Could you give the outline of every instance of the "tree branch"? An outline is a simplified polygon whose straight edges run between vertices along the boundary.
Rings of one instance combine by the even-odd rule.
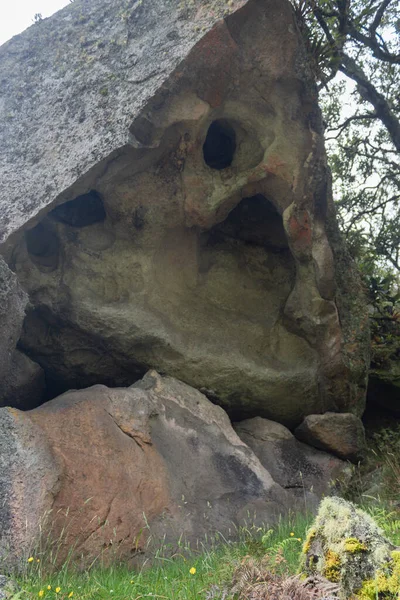
[[[354,80],[358,85],[358,90],[362,98],[372,104],[375,110],[376,115],[385,126],[396,149],[400,152],[400,124],[392,110],[388,102],[383,95],[378,92],[374,85],[370,82],[368,78],[361,68],[353,59],[344,53],[341,54],[342,63],[339,68],[346,76]]]
[[[385,11],[389,4],[390,4],[391,0],[383,0],[377,11],[373,21],[369,29],[371,36],[375,36],[377,28],[378,28],[382,20]]]
[[[375,37],[366,36],[358,30],[351,24],[348,29],[349,35],[353,38],[372,50],[373,55],[377,58],[385,62],[389,62],[391,64],[400,64],[400,55],[393,54],[386,51],[387,50],[382,49]]]

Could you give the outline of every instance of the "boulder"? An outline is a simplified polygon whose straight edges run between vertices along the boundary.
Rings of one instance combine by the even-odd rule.
[[[369,515],[351,503],[340,498],[330,497],[322,501],[315,521],[308,533],[303,549],[302,569],[309,575],[318,574],[339,585],[340,589],[340,599],[345,600],[351,599],[372,600],[377,598],[396,597],[400,587],[400,550],[384,537],[383,532]]]
[[[154,370],[129,389],[112,389],[99,385],[85,390],[69,392],[31,411],[23,413],[14,409],[0,409],[2,455],[0,482],[4,512],[2,519],[1,552],[21,560],[34,546],[41,525],[42,536],[55,542],[60,563],[71,552],[84,563],[100,556],[106,562],[120,559],[131,561],[163,541],[174,549],[180,538],[192,542],[211,538],[218,532],[229,537],[246,518],[256,522],[272,523],[296,500],[275,481],[253,453],[235,433],[225,412],[196,390],[174,379],[159,376]],[[25,518],[29,526],[24,530]]]
[[[32,407],[41,401],[44,387],[44,373],[40,366],[16,349],[17,343],[21,333],[28,297],[19,284],[15,275],[0,256],[0,392],[0,406]]]
[[[351,476],[351,470],[347,463],[329,454],[299,442],[287,428],[280,424],[260,417],[256,417],[235,424],[234,427],[241,440],[249,446],[277,483],[298,497],[306,511],[316,507],[322,497],[331,494],[335,489],[335,483],[344,484]]]
[[[9,371],[7,377],[3,379],[2,385],[0,388],[0,406],[10,406],[23,410],[30,409],[42,403],[45,389],[45,377],[43,369],[22,352],[15,350],[11,358]]]
[[[295,430],[295,434],[298,439],[312,446],[335,454],[341,458],[356,462],[362,459],[366,448],[365,431],[361,419],[350,413],[328,413],[320,415],[309,415],[303,421]]]
[[[76,1],[49,19],[41,21],[0,48],[2,99],[0,106],[0,176],[5,182],[0,191],[0,249],[15,270],[32,302],[19,346],[45,369],[50,395],[99,383],[111,386],[130,385],[152,367],[200,388],[237,418],[260,415],[295,427],[308,414],[332,410],[361,414],[364,408],[368,354],[368,321],[361,286],[337,232],[323,142],[323,127],[313,78],[289,0],[250,0],[214,1],[144,0],[127,8],[125,0]]]

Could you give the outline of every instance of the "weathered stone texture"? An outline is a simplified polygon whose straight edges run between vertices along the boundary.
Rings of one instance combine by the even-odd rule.
[[[26,320],[20,346],[44,368],[52,393],[94,384],[129,385],[153,367],[203,390],[236,417],[262,415],[294,427],[308,414],[335,411],[362,413],[365,394],[365,335],[342,335],[341,322],[351,322],[351,315],[338,314],[337,298],[348,292],[349,284],[337,292],[334,255],[325,230],[330,199],[321,121],[316,94],[290,3],[283,0],[190,3],[190,8],[177,0],[144,0],[138,3],[78,0],[48,21],[42,22],[0,48],[3,123],[0,136],[4,149],[0,171],[6,183],[1,192],[0,207],[3,251],[29,295],[32,307]],[[354,286],[358,312],[364,311],[360,290]],[[368,325],[359,317],[356,328],[363,331]],[[360,360],[349,360],[352,351]]]
[[[45,533],[51,526],[51,539],[56,540],[60,562],[72,548],[76,557],[91,560],[101,554],[105,562],[121,557],[128,561],[149,550],[150,539],[155,546],[162,539],[174,545],[181,537],[193,542],[217,532],[227,535],[246,518],[270,523],[291,506],[294,498],[276,483],[254,454],[235,433],[225,412],[196,390],[172,378],[162,378],[154,371],[148,373],[142,381],[127,389],[111,389],[101,386],[67,393],[31,411],[23,413],[14,409],[0,409],[1,438],[0,491],[2,495],[1,541],[0,548],[3,554],[8,542],[13,552],[10,556],[21,557],[33,543],[40,522]],[[25,517],[29,526],[24,530]]]
[[[299,504],[304,510],[310,510],[317,507],[321,498],[334,492],[337,487],[349,481],[352,472],[347,463],[331,455],[299,442],[289,430],[281,424],[258,417],[235,424],[235,431],[244,442],[251,448],[262,464],[270,473],[276,482],[298,498]]]
[[[350,413],[327,413],[320,415],[308,415],[300,425],[295,429],[295,434],[298,439],[308,444],[335,454],[341,458],[350,460],[356,462],[362,459],[366,449],[366,444],[364,427],[361,420],[356,416]]]
[[[57,198],[95,166],[102,172],[112,156],[116,157],[123,147],[135,143],[130,133],[130,127],[133,120],[199,40],[208,32],[220,16],[237,10],[246,0],[235,0],[228,5],[224,1],[138,0],[78,0],[50,18],[39,22],[0,47],[0,142],[2,149],[0,160],[1,187],[0,192],[0,243]]]
[[[11,408],[0,408],[0,557],[2,568],[17,567],[21,560],[26,560],[27,555],[37,540],[44,523],[52,507],[54,496],[59,490],[59,466],[47,440],[43,435],[43,431],[31,420],[28,414]]]

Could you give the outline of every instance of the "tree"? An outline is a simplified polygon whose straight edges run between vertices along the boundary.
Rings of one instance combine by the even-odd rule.
[[[353,253],[367,276],[376,278],[378,272],[383,280],[389,270],[400,275],[400,18],[398,0],[293,0],[298,21],[305,37],[308,50],[318,80],[327,128],[326,136],[340,223]],[[343,105],[345,97],[352,100],[351,107]]]

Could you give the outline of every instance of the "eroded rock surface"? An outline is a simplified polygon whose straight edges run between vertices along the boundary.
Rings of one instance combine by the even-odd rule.
[[[52,394],[93,384],[130,385],[151,366],[203,390],[236,417],[260,415],[291,425],[299,424],[305,415],[329,410],[362,413],[365,401],[367,324],[359,283],[347,267],[334,273],[344,254],[336,233],[316,93],[290,3],[282,0],[193,3],[145,0],[131,7],[107,0],[83,3],[78,0],[51,19],[37,25],[0,48],[4,94],[0,109],[14,115],[2,124],[2,167],[6,182],[0,199],[3,251],[30,297],[31,304],[20,346],[44,368]],[[16,62],[26,65],[26,72],[15,78]],[[28,91],[35,85],[35,99]]]
[[[356,462],[362,459],[366,449],[365,431],[362,421],[357,417],[350,413],[326,413],[322,415],[308,415],[300,425],[295,429],[295,434],[298,439],[312,446],[335,454],[341,458],[350,460]]]
[[[23,320],[25,316],[25,309],[29,299],[18,282],[16,277],[9,269],[0,256],[0,406],[9,405],[21,408],[27,408],[40,402],[44,388],[44,373],[40,366],[18,350],[16,346],[21,334]]]
[[[351,474],[351,470],[345,462],[331,455],[299,442],[287,428],[280,424],[260,417],[256,417],[235,424],[235,431],[239,436],[252,450],[277,483],[299,499],[299,506],[303,506],[303,510],[309,510],[317,506],[321,498],[334,492],[337,483],[342,484],[349,481]]]
[[[72,548],[76,557],[90,560],[102,554],[105,561],[121,558],[128,560],[148,551],[150,540],[156,545],[162,539],[174,545],[181,537],[194,542],[216,532],[229,536],[241,522],[248,521],[271,523],[291,506],[294,498],[275,482],[253,453],[235,433],[225,412],[196,390],[172,378],[163,378],[153,371],[129,389],[110,389],[100,385],[85,390],[69,392],[31,411],[23,413],[14,409],[0,409],[1,438],[0,489],[2,494],[1,553],[21,557],[31,548],[40,523],[43,531],[51,527],[51,538],[56,540],[60,562]]]

